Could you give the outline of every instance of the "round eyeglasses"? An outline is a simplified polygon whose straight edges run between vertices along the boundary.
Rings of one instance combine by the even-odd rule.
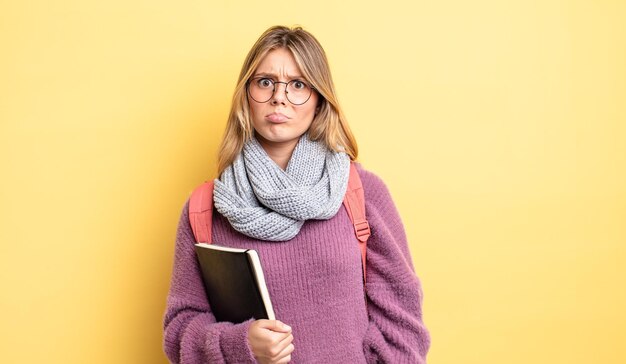
[[[287,100],[294,105],[302,105],[308,101],[314,88],[305,82],[297,79],[286,82],[275,81],[266,77],[256,77],[249,80],[247,89],[249,96],[255,101],[261,103],[266,103],[272,98],[276,89],[276,84],[285,84],[285,92]]]

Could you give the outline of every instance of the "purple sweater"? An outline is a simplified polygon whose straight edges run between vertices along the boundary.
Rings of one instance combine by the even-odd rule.
[[[334,217],[328,220],[308,220],[297,236],[287,242],[267,242],[250,238],[235,231],[224,217],[214,210],[213,219],[213,243],[226,246],[255,249],[260,255],[269,292],[277,319],[291,326],[294,339],[293,363],[425,363],[430,343],[430,336],[422,321],[422,292],[420,283],[414,271],[403,226],[387,188],[380,178],[357,165],[365,193],[366,211],[372,234],[368,242],[366,295],[367,307],[364,299],[360,252],[351,222],[343,205]],[[240,324],[216,322],[206,297],[194,249],[195,240],[189,223],[187,202],[184,207],[177,231],[173,272],[164,321],[164,350],[172,363],[256,363],[255,359],[247,343],[247,332],[252,319]]]

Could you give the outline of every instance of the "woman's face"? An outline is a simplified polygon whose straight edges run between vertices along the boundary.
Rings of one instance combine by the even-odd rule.
[[[269,52],[261,62],[251,78],[251,82],[255,82],[254,78],[261,77],[284,83],[274,83],[274,92],[269,101],[263,103],[255,101],[248,92],[248,101],[250,106],[252,122],[258,140],[265,148],[280,147],[295,147],[299,139],[309,128],[315,115],[318,98],[317,93],[313,90],[308,100],[300,105],[294,105],[287,98],[285,92],[287,86],[285,83],[294,80],[301,80],[306,82],[290,51],[285,48],[278,48]],[[293,83],[292,86],[301,87],[300,83]],[[290,97],[294,97],[295,92],[291,92]],[[265,80],[265,85],[272,85]]]

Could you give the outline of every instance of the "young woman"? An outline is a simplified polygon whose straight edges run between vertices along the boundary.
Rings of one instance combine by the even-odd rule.
[[[265,277],[277,320],[249,320],[242,323],[216,322],[206,297],[194,249],[195,239],[189,222],[188,203],[184,206],[177,233],[173,273],[164,322],[164,349],[170,361],[180,363],[425,363],[430,340],[421,315],[422,290],[413,267],[402,223],[386,186],[378,177],[356,164],[365,195],[366,214],[371,230],[367,248],[366,282],[364,286],[360,251],[352,223],[342,203],[347,187],[351,162],[357,159],[357,145],[339,106],[325,53],[316,39],[304,29],[276,26],[267,30],[252,47],[241,70],[219,156],[219,178],[215,180],[212,238],[217,245],[256,250],[262,260]]]

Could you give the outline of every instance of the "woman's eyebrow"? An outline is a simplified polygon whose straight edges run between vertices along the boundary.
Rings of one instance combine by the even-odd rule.
[[[263,72],[262,73],[258,73],[253,76],[254,77],[266,77],[276,79],[278,79],[278,76],[275,74]],[[292,79],[303,78],[303,76],[299,75],[288,75],[288,79]]]

